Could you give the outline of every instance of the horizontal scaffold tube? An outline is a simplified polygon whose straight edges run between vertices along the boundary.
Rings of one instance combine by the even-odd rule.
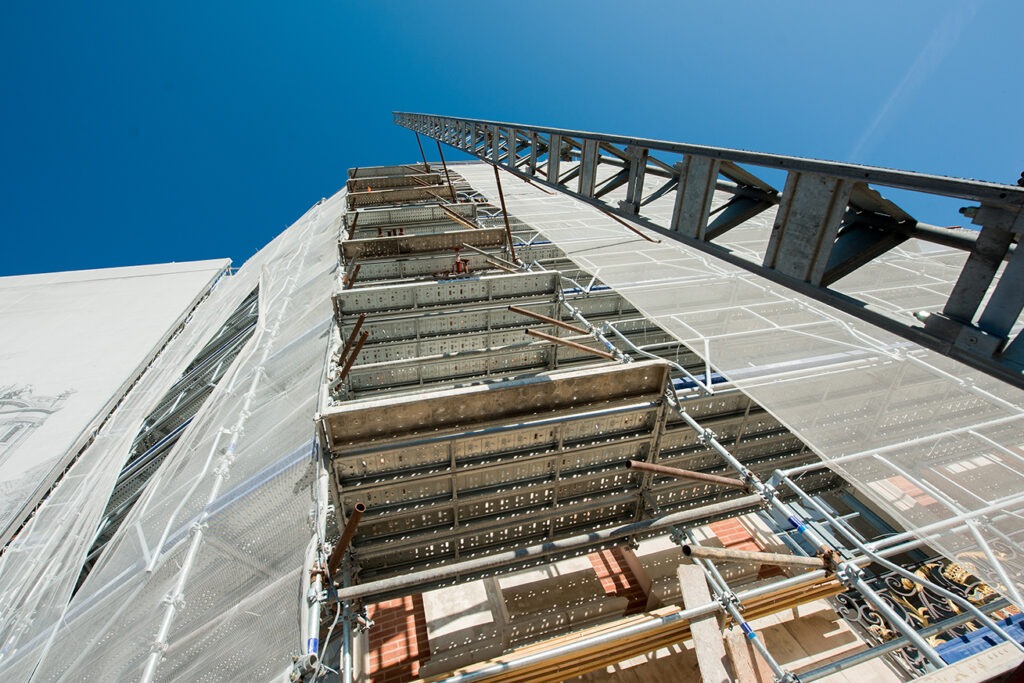
[[[820,569],[827,568],[825,559],[775,553],[745,551],[706,546],[698,546],[684,545],[682,551],[685,556],[711,560],[742,562],[753,562],[778,566],[804,567]]]
[[[749,486],[744,482],[737,479],[655,464],[632,460],[628,460],[626,466],[632,469],[640,470],[673,477],[684,478],[712,483],[749,491]]]
[[[509,311],[551,324],[576,333],[581,335],[585,335],[589,334],[587,330],[571,324],[544,315],[536,312],[527,310],[513,305],[508,306]]]
[[[338,600],[343,601],[363,598],[379,594],[425,585],[439,581],[514,564],[532,558],[568,551],[584,549],[602,542],[611,541],[659,529],[688,524],[745,509],[759,506],[762,502],[760,496],[753,494],[730,500],[666,515],[658,518],[632,523],[536,545],[503,552],[448,565],[412,572],[397,576],[339,589],[337,593]]]
[[[616,360],[615,356],[602,350],[592,348],[568,339],[557,337],[532,329],[525,329],[526,334],[552,343],[558,344],[594,355],[609,360]]]

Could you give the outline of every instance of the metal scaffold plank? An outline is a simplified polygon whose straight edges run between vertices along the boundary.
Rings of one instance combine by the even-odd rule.
[[[368,442],[414,434],[461,428],[478,421],[504,421],[550,411],[632,397],[661,397],[667,380],[667,364],[654,361],[644,361],[623,366],[619,365],[526,378],[493,385],[474,386],[425,394],[347,403],[329,409],[320,417],[329,440],[329,449],[334,452]]]
[[[411,311],[415,309],[441,309],[459,306],[550,295],[554,295],[560,288],[558,272],[542,272],[474,277],[458,280],[388,285],[365,290],[347,290],[336,293],[334,299],[336,317],[341,320],[346,316],[362,313],[381,313],[389,311]]]
[[[409,165],[375,166],[373,167],[357,167],[349,169],[348,174],[348,179],[378,178],[382,177],[416,175],[430,172],[429,167],[422,164],[411,164]]]
[[[412,201],[437,201],[446,202],[450,198],[443,195],[443,187],[439,186],[432,187],[416,185],[417,186],[377,190],[369,189],[362,192],[349,192],[347,196],[348,208],[353,209],[361,207],[377,206]]]
[[[457,224],[451,217],[449,212],[472,221],[476,219],[478,208],[476,204],[465,203],[436,205],[418,205],[375,208],[346,212],[345,225],[348,230],[356,226],[361,228],[382,227],[394,228],[422,224],[453,225]]]
[[[522,326],[483,333],[464,332],[410,342],[388,342],[364,346],[358,362],[348,375],[348,390],[353,394],[406,387],[425,386],[445,382],[460,382],[473,377],[495,379],[512,376],[519,373],[593,362],[595,352],[600,351],[601,343],[588,336],[577,337],[574,342],[593,351],[589,352],[582,348],[558,346],[550,341],[531,341],[526,330],[555,332],[554,327]],[[671,343],[670,348],[678,348],[679,344],[663,333],[656,335],[642,330],[626,336],[639,341]],[[689,364],[699,363],[698,359],[691,358]]]
[[[365,327],[369,335],[371,350],[375,344],[389,344],[400,341],[423,340],[494,330],[523,327],[523,318],[507,310],[507,304],[499,302],[483,302],[478,305],[455,307],[449,310],[431,311],[429,316],[415,311],[386,311],[368,316]],[[554,300],[554,293],[542,292],[525,302],[516,302],[522,306],[549,306]],[[350,332],[356,320],[342,318],[339,328],[344,336]]]
[[[389,258],[407,255],[423,254],[442,251],[449,251],[468,245],[479,248],[500,247],[505,243],[505,232],[500,229],[489,229],[471,230],[467,229],[427,235],[409,235],[364,239],[346,240],[339,243],[344,261]]]
[[[437,173],[409,173],[411,174],[374,177],[351,178],[347,181],[346,188],[349,192],[361,192],[373,189],[380,190],[419,186],[440,186],[442,182],[441,176]]]

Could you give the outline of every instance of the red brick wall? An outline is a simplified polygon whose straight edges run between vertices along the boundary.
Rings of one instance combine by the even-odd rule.
[[[400,683],[418,678],[420,667],[430,656],[422,597],[418,594],[374,604],[368,606],[367,615],[375,624],[369,631],[369,655],[368,676],[370,683]]]

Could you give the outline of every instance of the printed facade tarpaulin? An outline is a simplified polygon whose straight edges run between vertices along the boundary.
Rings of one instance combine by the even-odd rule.
[[[68,458],[77,454],[138,375],[230,265],[229,259],[50,273],[0,278],[0,441],[0,544],[6,544],[66,466]]]

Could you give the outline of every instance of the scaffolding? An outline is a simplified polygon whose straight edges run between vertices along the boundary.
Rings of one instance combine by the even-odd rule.
[[[868,602],[899,638],[871,649],[873,657],[908,645],[921,655],[921,671],[947,666],[945,659],[871,585],[865,566],[881,566],[942,596],[1019,652],[1024,648],[987,614],[1007,608],[1008,600],[992,600],[984,608],[885,559],[921,549],[925,541],[911,537],[873,547],[813,495],[837,482],[798,439],[766,413],[760,427],[750,418],[761,410],[711,366],[706,344],[703,358],[686,345],[682,365],[657,355],[672,338],[627,303],[635,319],[593,318],[591,293],[629,301],[574,262],[571,278],[522,256],[539,238],[527,223],[509,214],[517,224],[518,257],[494,244],[491,253],[477,247],[471,273],[459,270],[458,230],[439,240],[436,231],[467,226],[437,223],[400,254],[393,234],[341,249],[343,272],[335,304],[336,330],[320,417],[334,499],[344,518],[365,506],[346,561],[346,574],[330,597],[342,605],[335,613],[349,622],[341,660],[350,663],[359,604],[486,576],[669,530],[707,578],[712,602],[575,636],[569,644],[557,641],[429,680],[560,680],[688,636],[691,621],[718,610],[745,633],[777,680],[798,680],[776,661],[748,623],[754,616],[817,597],[852,591]],[[811,557],[787,556],[789,565],[814,565],[818,568],[747,591],[734,591],[687,529],[703,522],[763,508],[786,521],[811,549]],[[435,263],[450,260],[450,271],[431,277],[409,271],[405,283],[352,282],[351,273],[365,264],[358,257],[370,253],[390,275],[398,272],[392,259],[419,258],[433,248]],[[575,422],[583,422],[608,441],[588,439],[585,451],[573,447]],[[616,366],[647,383],[652,368],[662,374],[637,395],[632,380],[605,377]],[[859,654],[799,676],[810,681],[865,659]],[[645,345],[623,331],[639,321],[649,343],[652,331],[665,336]],[[470,167],[458,166],[459,197],[470,197],[463,184]],[[548,288],[538,291],[529,276],[548,274]],[[361,366],[378,378],[372,383],[352,378]],[[572,396],[570,413],[560,414],[558,395]],[[573,372],[559,369],[572,360],[594,368]],[[369,337],[381,348],[360,362]],[[363,224],[362,216],[349,213],[349,224]],[[547,255],[565,267],[565,253]],[[567,354],[556,361],[540,349]],[[372,169],[358,169],[369,186]],[[739,433],[758,435],[741,445]],[[949,629],[969,619],[949,619]],[[608,404],[595,411],[597,395]],[[558,508],[568,502],[573,515]]]
[[[0,560],[0,675],[13,680],[127,679],[364,680],[368,636],[381,632],[366,607],[388,599],[460,590],[481,601],[515,599],[527,611],[540,600],[520,577],[550,573],[558,589],[570,585],[557,569],[598,553],[668,545],[671,586],[627,616],[621,597],[608,609],[490,624],[516,633],[436,657],[424,681],[565,680],[689,638],[706,646],[728,629],[729,656],[780,681],[811,681],[886,655],[907,679],[968,662],[949,633],[992,639],[986,662],[1003,670],[1020,662],[1021,450],[1024,403],[1016,388],[776,286],[773,280],[695,251],[637,218],[691,225],[691,199],[673,220],[680,196],[703,196],[705,237],[747,256],[766,250],[776,204],[807,208],[808,196],[776,193],[743,165],[780,162],[762,155],[707,162],[708,148],[671,148],[694,158],[678,169],[635,139],[626,153],[620,139],[517,128],[511,132],[400,116],[403,123],[484,154],[489,164],[421,163],[349,170],[346,190],[324,200],[210,293]],[[971,256],[946,249],[912,250],[920,236],[965,242],[902,219],[902,226],[859,254],[843,283],[861,282],[856,294],[873,306],[880,286],[894,292],[888,313],[945,304]],[[865,650],[798,670],[783,660],[758,629],[757,618],[826,598],[861,634]],[[770,552],[715,548],[703,527],[742,516],[756,519],[777,542]],[[883,229],[897,210],[852,176],[843,234]],[[977,194],[987,206],[1018,206],[986,184],[952,180],[929,187]],[[1020,260],[1009,246],[990,298],[998,301]],[[742,584],[729,569],[737,562],[782,569]],[[870,170],[871,184],[934,183]],[[928,597],[928,614],[906,607],[905,592]],[[798,173],[828,175],[819,162],[800,162]]]

